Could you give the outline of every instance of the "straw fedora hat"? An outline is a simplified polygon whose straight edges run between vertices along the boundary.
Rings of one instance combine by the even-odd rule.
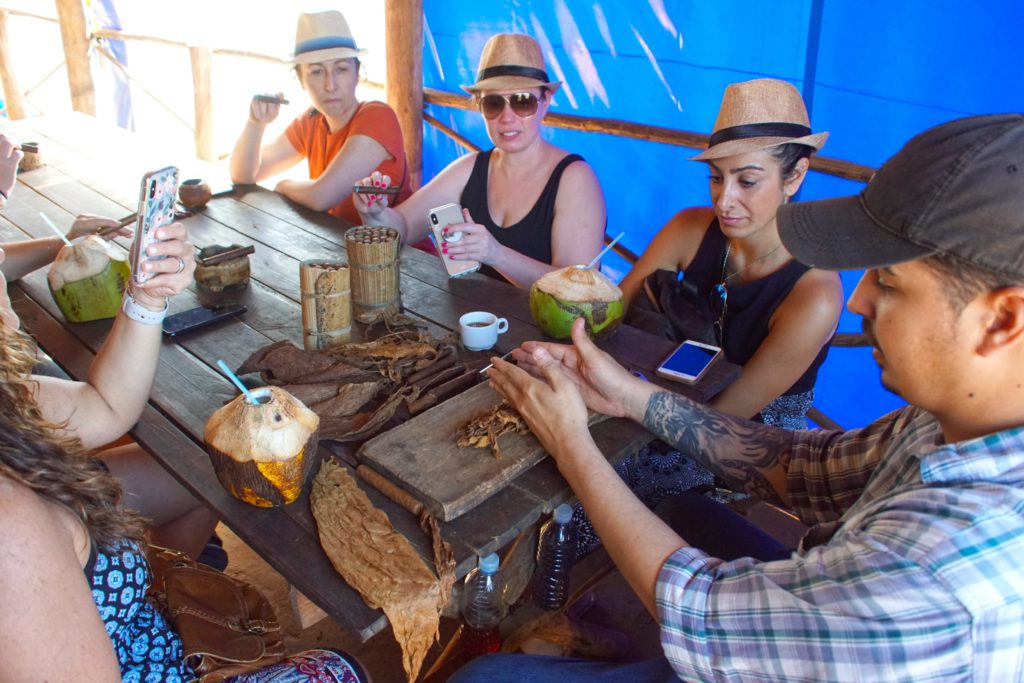
[[[332,10],[320,12],[299,14],[294,53],[291,61],[296,64],[315,63],[337,59],[346,59],[364,55],[368,51],[358,49],[346,20],[340,12]]]
[[[539,87],[546,87],[553,93],[560,87],[561,82],[551,82],[547,73],[539,44],[530,36],[523,34],[498,34],[491,37],[485,45],[479,62],[476,83],[460,87],[474,95],[479,91]]]
[[[758,79],[730,85],[726,88],[718,115],[709,141],[709,149],[689,159],[706,160],[736,155],[789,143],[804,144],[820,150],[828,136],[828,132],[812,134],[808,114],[799,91],[790,83],[773,79]]]

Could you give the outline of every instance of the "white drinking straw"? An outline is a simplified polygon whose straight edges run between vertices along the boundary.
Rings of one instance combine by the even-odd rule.
[[[64,233],[58,228],[44,212],[40,211],[39,214],[44,221],[64,242],[68,246],[72,246],[72,242],[68,240]]]
[[[626,233],[623,231],[608,244],[585,268],[588,269],[592,268],[624,235]]]
[[[259,403],[255,397],[228,366],[223,360],[218,360],[217,365],[225,374],[242,392],[245,396],[247,401],[251,404],[255,405]]]

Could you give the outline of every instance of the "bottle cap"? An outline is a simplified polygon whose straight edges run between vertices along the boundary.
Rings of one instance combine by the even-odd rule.
[[[573,510],[571,506],[567,504],[561,504],[555,508],[553,515],[554,521],[559,524],[566,524],[570,522],[572,518]]]
[[[478,564],[481,571],[488,574],[492,574],[498,572],[500,561],[498,556],[495,552],[479,558]]]

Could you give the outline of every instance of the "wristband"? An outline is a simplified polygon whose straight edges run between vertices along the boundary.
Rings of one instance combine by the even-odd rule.
[[[156,312],[150,310],[141,305],[132,297],[130,293],[126,290],[124,294],[122,309],[127,317],[137,322],[148,325],[160,325],[168,312],[169,302],[165,300],[165,304],[163,310]]]

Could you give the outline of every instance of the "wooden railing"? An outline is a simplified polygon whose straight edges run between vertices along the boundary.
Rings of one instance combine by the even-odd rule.
[[[190,45],[184,41],[105,29],[88,32],[81,0],[55,0],[58,18],[12,9],[0,8],[0,73],[11,118],[25,117],[25,101],[7,53],[6,20],[8,14],[60,23],[73,109],[95,115],[95,104],[88,55],[90,46],[115,63],[114,58],[103,48],[101,39],[159,43],[189,49],[193,76],[195,121],[193,129],[197,156],[207,160],[215,160],[211,75],[212,55],[225,55],[288,65],[287,59],[261,53]],[[466,96],[422,87],[421,51],[404,49],[405,45],[414,44],[422,38],[422,0],[387,0],[386,12],[387,50],[387,99],[398,114],[406,140],[409,167],[414,177],[414,186],[419,186],[422,162],[422,124],[424,119],[468,149],[477,149],[468,139],[423,111],[423,103],[467,110],[474,108],[471,99]],[[706,147],[708,138],[705,134],[615,119],[554,113],[548,113],[544,124],[559,128],[601,133],[698,149]],[[865,183],[876,169],[845,160],[814,156],[810,168],[823,173]]]

